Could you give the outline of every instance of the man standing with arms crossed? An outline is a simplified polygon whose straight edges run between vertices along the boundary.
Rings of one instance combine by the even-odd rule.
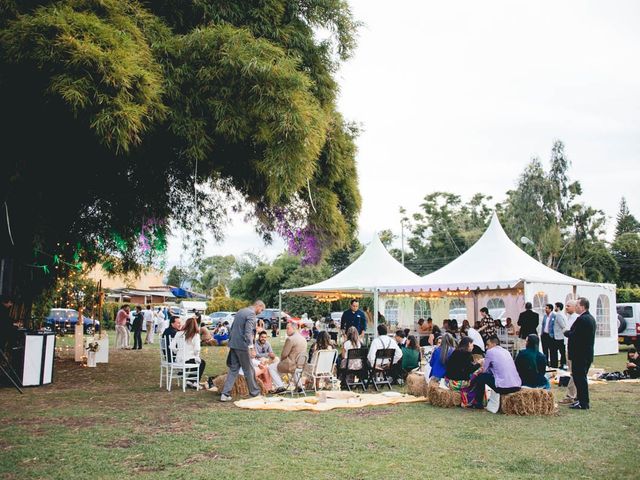
[[[260,395],[260,389],[257,384],[254,370],[249,353],[249,348],[254,346],[254,332],[256,325],[256,315],[260,314],[265,308],[265,304],[260,300],[256,300],[252,306],[242,309],[238,311],[229,332],[229,341],[228,345],[230,349],[227,359],[228,372],[221,396],[221,401],[226,402],[233,401],[230,393],[240,369],[242,368],[249,392],[252,398]]]
[[[568,338],[568,355],[571,362],[571,372],[577,392],[577,401],[569,407],[572,409],[581,409],[585,410],[590,408],[587,375],[590,366],[593,360],[596,324],[594,317],[589,312],[589,301],[583,297],[577,299],[576,311],[579,315],[571,327],[572,328],[564,333]]]

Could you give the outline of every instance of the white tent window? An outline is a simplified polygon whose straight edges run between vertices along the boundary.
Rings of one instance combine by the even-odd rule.
[[[425,300],[416,300],[414,303],[414,322],[417,322],[421,318],[426,319],[431,316],[431,308],[429,302]]]
[[[541,320],[545,314],[545,306],[548,302],[548,297],[546,293],[542,292],[538,292],[534,297],[533,302],[533,310],[538,313]]]
[[[500,319],[505,318],[506,307],[503,299],[499,298],[492,298],[487,301],[487,306],[489,313],[493,319]]]
[[[610,337],[610,309],[609,298],[605,295],[599,295],[597,300],[596,317],[596,337]]]
[[[392,329],[394,329],[398,322],[398,316],[399,306],[397,300],[389,300],[385,302],[384,315],[386,319],[388,326]]]
[[[461,299],[452,299],[449,305],[449,318],[457,320],[459,326],[462,322],[462,321],[468,318],[467,314],[467,310],[465,302]]]

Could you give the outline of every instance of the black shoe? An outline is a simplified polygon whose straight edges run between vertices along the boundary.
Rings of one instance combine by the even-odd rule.
[[[584,406],[579,403],[575,403],[568,408],[572,409],[583,410],[588,410],[589,408],[589,406]]]
[[[282,386],[284,387],[280,387],[276,389],[275,388],[274,394],[279,394],[283,393],[287,391],[286,387]]]

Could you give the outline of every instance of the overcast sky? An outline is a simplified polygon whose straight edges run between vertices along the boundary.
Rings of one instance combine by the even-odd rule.
[[[414,213],[426,194],[436,190],[455,192],[466,199],[479,190],[503,201],[505,191],[513,187],[519,174],[534,155],[542,159],[546,167],[553,140],[562,139],[572,165],[570,176],[583,184],[583,202],[605,211],[613,228],[621,195],[626,197],[631,211],[640,218],[640,1],[607,1],[399,1],[350,0],[355,17],[363,22],[355,55],[341,69],[337,77],[341,88],[339,107],[347,119],[360,123],[363,131],[357,141],[359,182],[363,203],[359,226],[359,240],[367,244],[374,232],[388,227],[399,233],[399,205]],[[229,229],[225,243],[208,245],[207,254],[239,254],[248,250],[272,258],[283,249],[282,241],[267,247],[239,217]],[[180,241],[172,240],[169,245],[168,264],[179,263]]]

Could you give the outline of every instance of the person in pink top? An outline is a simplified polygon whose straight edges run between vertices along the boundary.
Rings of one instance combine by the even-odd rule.
[[[121,309],[117,313],[115,321],[116,327],[116,348],[124,349],[129,347],[129,333],[126,325],[129,315],[130,309],[129,305],[123,305]]]

